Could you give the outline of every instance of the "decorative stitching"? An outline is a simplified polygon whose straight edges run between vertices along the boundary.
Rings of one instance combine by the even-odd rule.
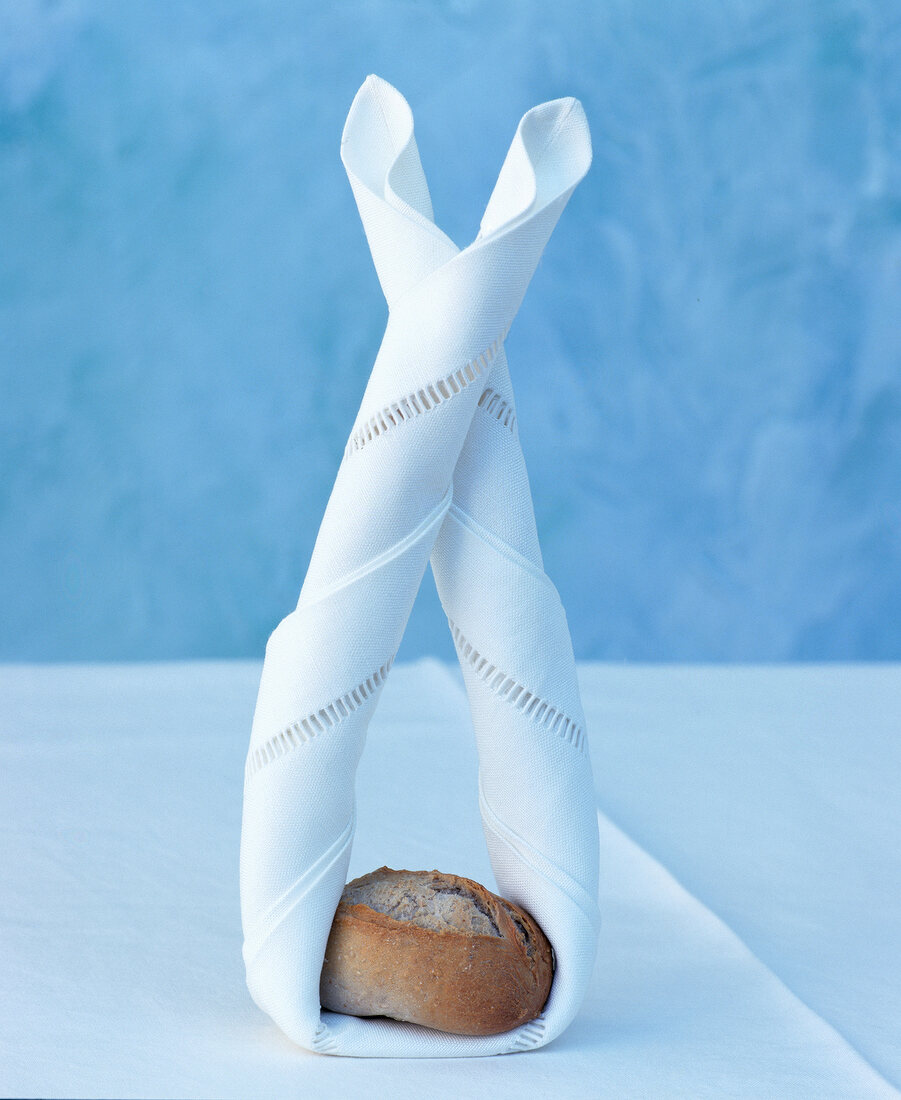
[[[376,671],[341,697],[335,699],[317,711],[300,719],[276,734],[249,755],[246,764],[245,779],[249,779],[268,764],[310,740],[317,735],[336,726],[351,713],[360,708],[366,700],[382,686],[393,663],[393,657]]]
[[[322,1053],[329,1053],[337,1047],[337,1040],[325,1024],[321,1022],[313,1038],[312,1045],[315,1051]]]
[[[585,741],[584,730],[571,718],[532,692],[492,664],[473,647],[454,623],[448,620],[461,663],[465,661],[494,694],[506,699],[509,703],[563,740],[571,744],[581,752],[585,753]]]
[[[529,1049],[537,1045],[543,1038],[545,1030],[545,1020],[542,1015],[521,1026],[511,1047],[511,1051]]]
[[[345,450],[345,459],[375,439],[404,423],[436,407],[461,392],[487,369],[502,345],[505,336],[501,335],[489,347],[462,367],[441,379],[409,394],[378,412],[352,433]]]
[[[491,388],[487,386],[479,400],[478,405],[484,412],[493,417],[515,434],[516,424],[516,416],[512,406]]]

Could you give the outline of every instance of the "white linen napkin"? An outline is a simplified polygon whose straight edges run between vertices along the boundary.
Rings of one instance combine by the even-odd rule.
[[[591,160],[585,113],[574,99],[544,104],[527,113],[517,131],[475,242],[461,252],[435,227],[406,102],[391,86],[370,77],[353,102],[341,149],[390,309],[388,326],[328,504],[297,607],[269,639],[247,760],[241,848],[241,896],[248,986],[257,1004],[298,1044],[325,1053],[364,1056],[473,1056],[522,1050],[549,1041],[572,1020],[588,984],[597,936],[597,829],[591,776],[568,630],[557,594],[543,572],[502,343],[553,227]],[[430,554],[466,677],[480,755],[480,808],[500,891],[533,912],[554,946],[558,970],[543,1018],[501,1036],[456,1037],[405,1023],[320,1012],[318,990],[325,945],[345,879],[354,828],[354,779],[371,714],[395,653]]]

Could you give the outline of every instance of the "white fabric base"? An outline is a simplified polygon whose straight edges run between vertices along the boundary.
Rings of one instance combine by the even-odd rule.
[[[901,668],[654,669],[580,665],[580,679],[602,807],[660,853],[663,841],[691,879],[693,897],[655,860],[601,815],[601,937],[593,981],[582,1011],[562,1036],[528,1056],[453,1060],[338,1059],[310,1053],[291,1043],[251,1001],[244,982],[235,859],[247,728],[259,680],[258,662],[177,665],[0,669],[0,804],[4,808],[0,898],[0,1095],[103,1097],[265,1097],[403,1094],[622,1098],[860,1098],[898,1096],[839,1035],[855,1030],[858,1049],[889,1031],[901,987],[901,927],[880,921],[897,906],[895,838],[901,825],[896,792],[901,765],[895,732],[901,725]],[[370,728],[359,771],[356,838],[348,874],[353,877],[382,865],[455,871],[494,886],[478,813],[473,735],[458,671],[435,661],[395,667]],[[702,903],[716,893],[716,912],[739,908],[759,959]],[[809,1009],[785,985],[786,973],[814,957],[819,985],[803,991]],[[882,1073],[901,1082],[901,1048],[882,1042]],[[886,960],[879,976],[867,969],[854,945],[864,940]]]

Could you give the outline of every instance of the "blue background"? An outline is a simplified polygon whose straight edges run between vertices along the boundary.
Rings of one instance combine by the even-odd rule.
[[[596,157],[553,237],[507,343],[547,569],[567,607],[578,657],[638,660],[880,659],[901,657],[901,15],[894,0],[555,3],[517,2],[221,3],[0,1],[0,658],[45,660],[261,656],[267,634],[295,602],[336,470],[385,324],[385,308],[337,149],[346,112],[366,73],[383,75],[409,98],[438,221],[461,246],[471,240],[520,114],[541,100],[572,93],[584,101]],[[400,655],[453,652],[428,578]]]

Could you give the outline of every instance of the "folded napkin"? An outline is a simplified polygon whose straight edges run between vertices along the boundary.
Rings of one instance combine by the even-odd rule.
[[[387,328],[329,500],[297,607],[274,631],[268,643],[246,765],[241,852],[241,902],[248,987],[258,1005],[297,1043],[314,1051],[353,1056],[478,1056],[527,1049],[549,1041],[572,1020],[587,989],[597,940],[597,831],[592,780],[569,635],[560,601],[543,571],[502,344],[554,225],[591,159],[585,114],[573,99],[543,104],[523,116],[474,242],[462,252],[436,227],[406,102],[392,87],[370,76],[351,105],[341,150],[390,310]],[[354,830],[354,780],[368,725],[430,557],[465,675],[480,757],[480,804],[489,852],[501,893],[532,912],[555,949],[556,971],[551,995],[541,1018],[503,1035],[480,1038],[449,1035],[393,1020],[357,1018],[320,1010],[318,989],[326,942],[345,880]]]

